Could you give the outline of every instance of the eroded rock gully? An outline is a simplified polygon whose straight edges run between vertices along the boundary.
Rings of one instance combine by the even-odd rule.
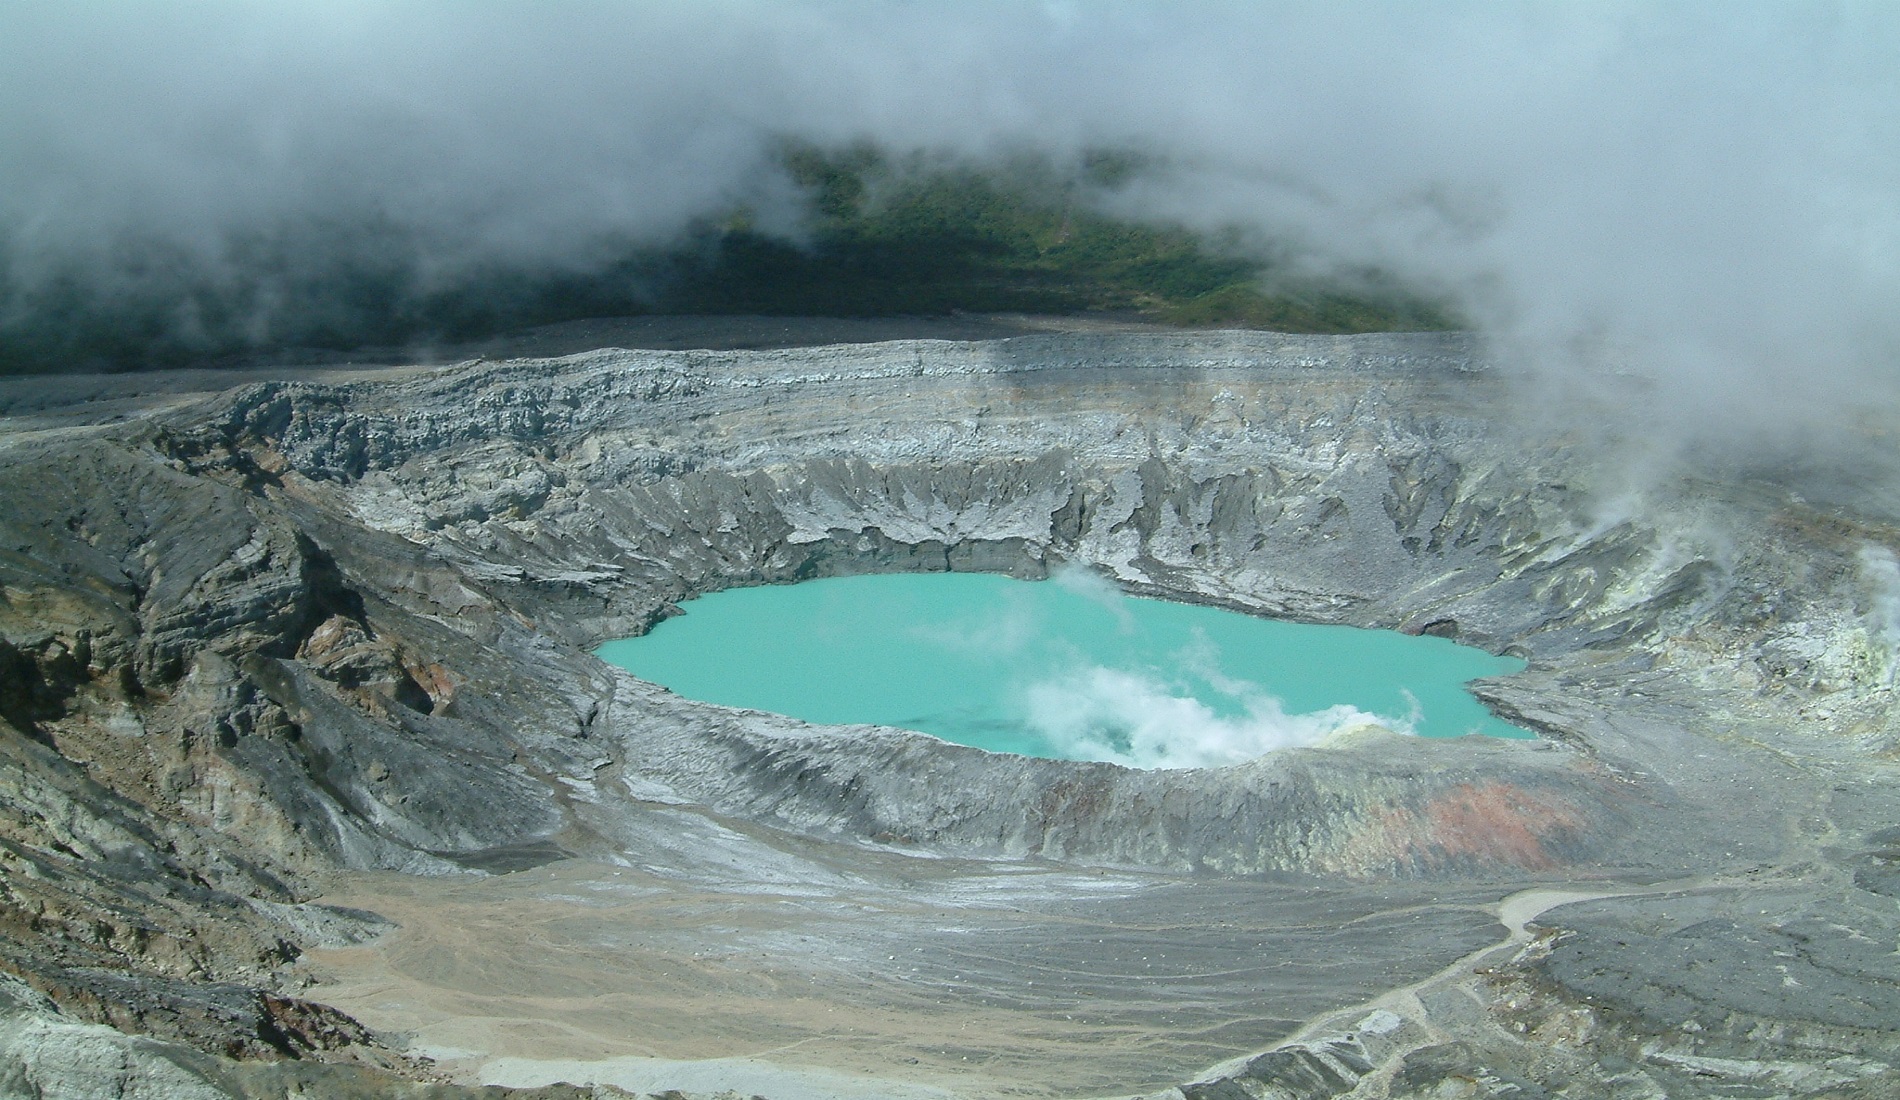
[[[612,1055],[688,1050],[728,1024],[739,1054],[783,1046],[785,1096],[846,1069],[873,1094],[1123,1095],[1179,1083],[1184,1096],[1895,1096],[1900,1035],[1893,831],[1892,500],[1818,506],[1773,476],[1631,478],[1610,449],[1524,430],[1504,384],[1459,336],[1298,337],[1212,334],[1040,336],[984,343],[912,342],[760,352],[628,352],[254,383],[225,392],[15,412],[0,439],[0,966],[0,1092],[34,1095],[456,1095],[483,1051],[435,1067],[399,1045],[364,994],[355,1019],[318,1002],[356,996],[305,959],[383,935],[419,958],[430,905],[516,906],[526,921],[624,871],[651,892],[722,897],[719,970],[729,1001],[637,973],[651,1004],[703,1021],[691,1037],[626,1008],[619,1042],[545,1043],[569,1080],[612,1080]],[[989,755],[892,729],[830,729],[688,702],[600,664],[586,652],[713,588],[879,570],[990,570],[1037,578],[1062,562],[1099,569],[1130,589],[1266,614],[1443,634],[1531,659],[1530,671],[1481,686],[1497,710],[1544,733],[1536,743],[1365,736],[1213,771],[1157,772]],[[310,900],[321,891],[399,910],[415,883],[401,934],[375,913]],[[877,1009],[847,1028],[798,1017],[814,1004]]]

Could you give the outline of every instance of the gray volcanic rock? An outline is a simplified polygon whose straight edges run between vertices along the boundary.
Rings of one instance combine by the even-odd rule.
[[[48,1027],[121,1051],[195,1051],[205,1095],[245,1095],[228,1066],[365,1061],[375,1073],[421,1073],[362,1027],[293,997],[291,961],[331,930],[367,924],[302,904],[328,869],[497,873],[563,858],[662,850],[680,805],[817,846],[869,878],[891,853],[1058,864],[1139,874],[1491,891],[1559,885],[1612,896],[1553,912],[1494,957],[1446,930],[1446,969],[1387,1004],[1338,1008],[1386,1028],[1310,1035],[1179,1088],[1180,1095],[1878,1095],[1898,1081],[1891,897],[1895,645],[1884,610],[1899,531],[1891,498],[1814,506],[1786,479],[1707,471],[1632,479],[1610,444],[1536,435],[1464,336],[1316,337],[1215,333],[1037,336],[985,343],[911,342],[758,352],[630,352],[249,384],[212,397],[153,401],[120,421],[49,409],[13,417],[0,441],[0,961],[52,1001],[19,995],[3,1031],[16,1080],[81,1079],[91,1069],[48,1069]],[[1130,590],[1270,615],[1433,633],[1529,658],[1529,671],[1478,686],[1495,710],[1543,734],[1538,742],[1434,741],[1368,732],[1218,770],[1154,771],[986,754],[897,729],[827,728],[685,700],[600,664],[588,649],[646,629],[692,595],[720,588],[874,571],[988,570],[1035,578],[1067,563],[1098,570]],[[285,1014],[318,1024],[287,1038]]]

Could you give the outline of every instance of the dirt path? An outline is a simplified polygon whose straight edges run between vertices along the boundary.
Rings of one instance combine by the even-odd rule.
[[[1485,908],[1507,930],[1504,938],[1468,953],[1430,975],[1351,1006],[1329,1010],[1306,1021],[1301,1027],[1265,1050],[1335,1038],[1386,1012],[1396,1017],[1380,1029],[1388,1035],[1406,1024],[1415,1028],[1414,1037],[1389,1056],[1382,1067],[1366,1077],[1354,1094],[1375,1096],[1411,1051],[1452,1039],[1425,1002],[1429,994],[1449,988],[1462,988],[1477,1007],[1485,1003],[1476,986],[1482,979],[1479,970],[1500,960],[1501,956],[1515,957],[1534,940],[1530,925],[1542,915],[1560,906],[1613,898],[1680,894],[1722,886],[1715,877],[1699,876],[1646,885],[1593,884],[1586,887],[1540,886],[1520,890]],[[1256,1056],[1251,1055],[1224,1062],[1199,1080],[1207,1080]]]

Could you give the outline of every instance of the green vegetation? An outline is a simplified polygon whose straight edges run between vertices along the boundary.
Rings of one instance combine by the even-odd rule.
[[[869,146],[835,150],[790,145],[782,159],[792,177],[810,196],[812,234],[803,246],[755,232],[743,216],[698,233],[698,249],[684,254],[661,301],[674,312],[860,315],[1011,311],[1057,313],[1118,310],[1180,325],[1224,324],[1312,332],[1437,329],[1455,326],[1447,310],[1370,273],[1350,286],[1274,277],[1271,263],[1231,242],[1213,242],[1185,228],[1115,219],[1092,201],[1144,170],[1144,162],[1129,155],[1097,154],[1067,176],[1036,160],[982,167],[917,157],[896,164]]]
[[[1184,326],[1228,325],[1312,332],[1434,329],[1457,324],[1447,310],[1373,273],[1330,283],[1288,277],[1259,249],[1243,248],[1239,239],[1212,240],[1183,227],[1117,219],[1103,201],[1154,166],[1130,153],[1098,153],[1065,170],[1033,157],[982,165],[918,154],[898,159],[869,146],[827,148],[787,143],[779,159],[806,202],[798,241],[763,230],[754,212],[740,209],[700,224],[668,248],[628,242],[590,268],[494,268],[465,271],[450,281],[429,267],[430,245],[397,225],[316,217],[231,238],[215,263],[158,242],[123,242],[115,255],[24,286],[9,282],[8,242],[0,239],[0,373],[161,367],[284,348],[338,349],[471,338],[563,320],[643,314],[748,314],[843,316],[941,315],[954,312],[1123,313]]]

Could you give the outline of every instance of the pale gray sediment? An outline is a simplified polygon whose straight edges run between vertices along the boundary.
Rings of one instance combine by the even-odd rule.
[[[8,745],[0,851],[6,968],[41,993],[9,995],[6,1083],[80,1079],[37,1034],[149,1051],[217,1095],[268,1095],[280,1080],[356,1057],[346,1089],[423,1073],[353,1020],[297,996],[299,950],[371,935],[374,918],[299,906],[331,870],[503,871],[579,857],[638,872],[652,890],[715,893],[736,914],[732,942],[779,955],[814,997],[845,1007],[847,981],[924,1020],[914,989],[986,1012],[991,1045],[914,1052],[886,1077],[963,1094],[1106,1095],[1180,1086],[1186,1096],[1886,1096],[1900,1079],[1895,907],[1893,639],[1885,635],[1879,557],[1900,544],[1891,494],[1820,506],[1775,477],[1666,473],[1635,485],[1600,444],[1521,431],[1504,382],[1460,335],[1091,334],[763,351],[606,351],[563,358],[258,382],[210,396],[117,396],[92,412],[21,398],[0,442],[0,733]],[[1039,577],[1060,562],[1088,564],[1139,590],[1298,618],[1439,633],[1530,659],[1529,671],[1482,686],[1499,711],[1546,734],[1536,743],[1367,736],[1206,772],[1156,772],[986,755],[897,730],[824,728],[686,701],[600,664],[586,652],[713,588],[876,570],[982,569]],[[1545,913],[1513,948],[1497,906],[1533,887],[1603,896]],[[907,920],[917,906],[985,928],[981,952]],[[1083,1028],[1057,1022],[1057,994],[1024,985],[1040,971],[1097,1012]],[[949,969],[882,983],[875,963],[908,947]],[[794,933],[770,914],[790,892],[816,890]],[[100,1055],[129,1081],[157,1081],[138,1058]],[[1156,982],[1153,956],[1173,950],[1173,979]]]

